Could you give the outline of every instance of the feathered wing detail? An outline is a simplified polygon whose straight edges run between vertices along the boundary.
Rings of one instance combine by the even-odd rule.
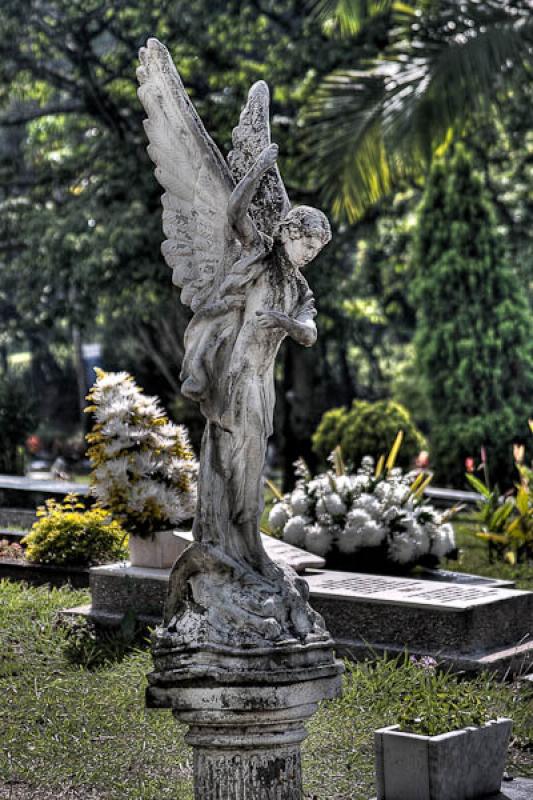
[[[155,176],[166,192],[162,196],[164,233],[167,238],[162,245],[163,256],[173,271],[173,282],[182,288],[181,300],[195,311],[200,308],[211,293],[214,286],[219,285],[231,263],[231,244],[233,240],[228,234],[227,219],[228,201],[235,184],[230,172],[221,154],[205,129],[188,96],[167,48],[156,39],[151,38],[140,52],[141,66],[136,70],[140,86],[138,94],[147,114],[144,125],[149,141],[148,154],[156,166]]]
[[[271,142],[269,115],[270,96],[267,84],[262,80],[252,86],[249,92],[247,103],[240,116],[239,124],[232,132],[233,149],[228,156],[228,162],[235,182],[240,181],[252,166],[261,153]],[[274,166],[263,176],[258,190],[250,207],[250,215],[261,232],[271,235],[277,223],[284,218],[290,209],[290,203],[278,167]]]

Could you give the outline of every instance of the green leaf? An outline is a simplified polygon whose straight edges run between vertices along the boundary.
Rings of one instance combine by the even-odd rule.
[[[491,494],[490,489],[479,479],[475,476],[470,473],[466,473],[465,476],[467,480],[470,484],[478,493],[487,498],[489,498]]]

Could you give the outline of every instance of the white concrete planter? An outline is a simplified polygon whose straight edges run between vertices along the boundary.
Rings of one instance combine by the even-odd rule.
[[[161,569],[167,569],[173,566],[174,562],[184,549],[184,545],[182,540],[176,536],[172,530],[158,531],[152,537],[144,538],[130,534],[129,541],[130,566]]]
[[[377,800],[474,800],[500,791],[512,721],[502,718],[479,727],[471,727],[431,737],[402,732],[397,725],[377,730],[375,734]]]

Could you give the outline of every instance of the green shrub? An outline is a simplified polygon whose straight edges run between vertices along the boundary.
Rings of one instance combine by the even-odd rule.
[[[398,465],[404,468],[410,468],[417,454],[426,446],[424,437],[414,424],[407,409],[395,402],[386,400],[371,402],[355,400],[350,409],[342,408],[334,408],[325,413],[313,437],[313,450],[324,462],[337,445],[341,446],[344,458],[354,466],[358,468],[364,456],[371,455],[376,461],[381,454],[388,452],[399,430],[404,432],[403,446],[398,457]]]
[[[396,663],[401,669],[402,688],[400,695],[401,701],[397,713],[397,721],[401,730],[427,736],[434,736],[472,726],[481,726],[494,717],[486,698],[491,688],[491,679],[483,674],[470,682],[445,670],[439,670],[437,661],[430,656],[410,657],[406,654],[396,659]]]
[[[27,546],[26,557],[30,561],[46,564],[81,566],[101,563],[126,558],[128,553],[125,546],[126,534],[118,522],[111,519],[109,511],[98,507],[87,509],[74,495],[68,495],[62,504],[52,500],[47,501],[46,506],[38,509],[37,514],[40,518],[33,526],[30,532],[21,542]]]
[[[34,406],[30,398],[30,393],[22,377],[5,375],[0,378],[0,472],[10,474],[24,474],[24,460],[22,449],[27,436],[32,430],[35,423]]]

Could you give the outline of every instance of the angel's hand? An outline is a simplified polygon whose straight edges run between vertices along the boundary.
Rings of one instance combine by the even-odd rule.
[[[283,313],[271,310],[255,311],[258,318],[258,325],[263,328],[282,328],[295,341],[303,346],[307,347],[311,346],[315,343],[317,335],[316,327],[312,317],[302,321],[293,318]]]
[[[281,328],[287,330],[291,322],[291,318],[284,313],[271,310],[261,310],[256,312],[258,326],[262,328]]]

